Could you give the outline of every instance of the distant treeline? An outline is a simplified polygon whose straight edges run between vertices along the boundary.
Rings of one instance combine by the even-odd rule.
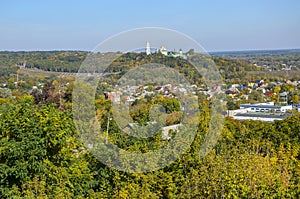
[[[14,67],[16,66],[28,68],[34,68],[41,69],[46,71],[65,72],[77,72],[82,62],[85,58],[88,52],[80,51],[42,51],[24,52],[26,51],[18,52],[9,52],[5,51],[0,53],[0,67],[6,66]]]
[[[0,53],[0,67],[10,68],[15,67],[19,67],[40,69],[45,71],[64,72],[78,72],[80,66],[88,54],[88,52],[82,51],[52,51],[12,52],[4,51]],[[167,57],[161,54],[153,54],[148,56],[144,53],[126,53],[121,56],[112,63],[107,71],[110,72],[121,72],[122,75],[131,68],[146,63],[160,63],[175,69],[181,69],[191,79],[195,80],[200,77],[191,71],[194,70],[190,63],[184,59]],[[245,71],[254,71],[258,69],[251,64],[239,60],[226,58],[212,57],[212,59],[216,64],[225,79],[242,78],[245,76]]]

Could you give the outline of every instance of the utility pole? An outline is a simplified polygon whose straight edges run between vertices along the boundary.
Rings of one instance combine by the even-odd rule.
[[[110,113],[109,111],[108,116],[107,127],[106,132],[106,134],[105,137],[106,135],[105,139],[105,143],[108,144],[108,133],[110,118]]]

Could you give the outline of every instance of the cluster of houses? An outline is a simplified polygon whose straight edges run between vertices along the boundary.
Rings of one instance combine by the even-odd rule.
[[[159,94],[165,97],[171,98],[175,97],[178,92],[182,93],[187,96],[190,92],[193,96],[193,97],[198,98],[197,94],[195,90],[198,87],[195,85],[185,86],[181,84],[177,85],[167,84],[164,85],[160,86],[125,86],[121,88],[118,89],[118,91],[109,92],[105,93],[106,97],[110,100],[115,104],[120,104],[121,102],[130,103],[134,102],[136,100],[144,98],[147,96],[153,96]]]
[[[277,95],[273,90],[269,89],[276,86],[281,86],[285,83],[290,85],[294,87],[299,87],[300,85],[300,81],[292,81],[288,80],[280,82],[266,82],[263,80],[256,80],[258,81],[250,82],[246,85],[234,84],[230,85],[228,89],[224,92],[229,96],[234,99],[232,100],[234,101],[238,101],[243,98],[243,99],[248,100],[249,96],[254,90],[259,91],[267,98],[272,95]],[[288,92],[280,92],[278,95],[279,95],[280,101],[284,101],[287,103],[286,98],[287,100]],[[245,90],[246,88],[248,94],[246,94],[241,90]]]
[[[148,96],[160,94],[165,97],[169,97],[171,98],[177,96],[173,93],[180,92],[186,95],[189,93],[193,94],[196,99],[198,97],[197,92],[202,92],[208,96],[212,93],[217,90],[221,90],[222,85],[217,85],[213,88],[206,91],[199,88],[195,85],[191,85],[187,87],[181,84],[177,85],[168,84],[160,86],[152,86],[151,90],[148,86],[126,86],[121,88],[117,91],[107,93],[107,97],[114,103],[119,104],[122,102],[129,104],[135,101],[135,100],[145,98],[148,94]],[[264,121],[268,122],[272,122],[276,120],[282,120],[291,115],[293,110],[300,111],[300,105],[298,104],[279,106],[272,102],[264,102],[266,103],[248,104],[241,104],[240,109],[234,110],[228,110],[227,115],[232,117],[238,120],[249,120],[247,119]],[[231,85],[225,93],[238,101],[241,96],[247,100],[247,94],[239,95],[242,89],[248,89],[250,95],[253,90],[259,90],[266,96],[272,93],[269,89],[270,84],[278,85],[282,85],[284,82],[275,82],[267,83],[262,80],[250,83],[246,86],[235,84]],[[298,81],[293,82],[289,81],[284,83],[292,84],[292,85],[297,87],[300,82]],[[288,94],[287,92],[279,93],[280,97],[286,99]]]
[[[297,62],[295,62],[294,65],[281,64],[274,66],[272,63],[272,67],[269,63],[269,65],[265,64],[261,65],[256,63],[252,64],[257,67],[262,69],[263,70],[273,71],[275,70],[290,71],[293,69],[291,68],[297,68]]]

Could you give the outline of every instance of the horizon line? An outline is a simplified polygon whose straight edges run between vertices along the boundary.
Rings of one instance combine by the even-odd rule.
[[[254,49],[238,49],[226,50],[228,49],[222,50],[213,50],[205,51],[208,53],[224,53],[241,52],[257,52],[262,51],[260,52],[267,51],[281,51],[296,50],[300,50],[300,46],[299,48],[278,48]],[[35,50],[0,50],[0,52],[37,52],[52,52],[67,51],[71,52],[73,51],[88,52],[92,52],[91,50],[75,49],[39,49]]]

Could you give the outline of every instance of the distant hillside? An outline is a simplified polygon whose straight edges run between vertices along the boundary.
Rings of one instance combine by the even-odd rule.
[[[74,73],[77,72],[80,66],[88,54],[88,52],[80,51],[44,51],[22,52],[5,52],[0,52],[0,66],[4,72],[8,73],[11,72],[16,71],[17,67],[32,69],[30,68],[45,70],[43,71],[62,72],[70,72]],[[187,60],[176,58],[167,57],[161,54],[157,54],[155,53],[149,56],[144,53],[139,53],[133,52],[124,54],[112,63],[106,72],[119,74],[119,76],[124,74],[133,67],[147,63],[158,63],[166,65],[172,68],[177,69],[184,74],[190,80],[194,82],[201,82],[201,77],[194,69]],[[225,79],[238,78],[245,76],[245,71],[254,71],[258,69],[250,64],[240,60],[216,57],[212,57],[213,60],[217,65]]]
[[[194,68],[189,61],[183,59],[167,57],[161,54],[153,54],[148,56],[144,53],[126,53],[112,63],[106,72],[118,74],[112,79],[117,79],[127,72],[133,67],[144,64],[149,63],[158,63],[163,64],[175,69],[184,74],[186,78],[190,81],[194,83],[203,83],[201,75]],[[246,75],[245,71],[255,71],[258,69],[251,64],[247,63],[243,61],[232,59],[227,59],[215,57],[210,58],[216,63],[217,67],[220,71],[224,79],[238,78],[242,78]]]

